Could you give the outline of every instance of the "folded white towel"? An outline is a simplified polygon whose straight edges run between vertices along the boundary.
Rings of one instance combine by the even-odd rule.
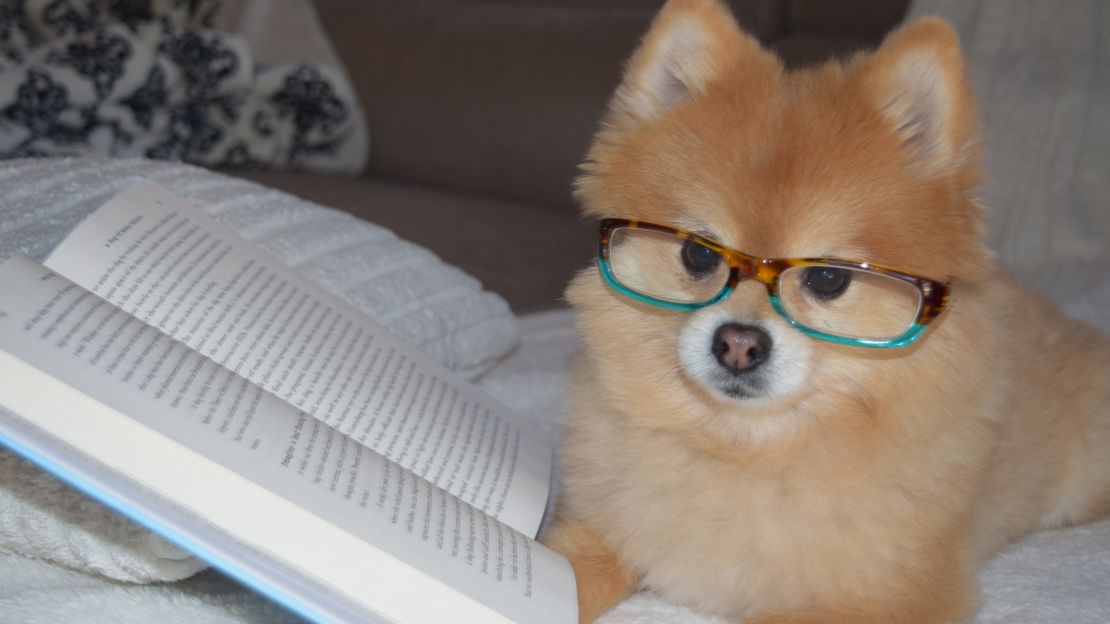
[[[55,562],[70,568],[103,575],[118,580],[139,583],[183,579],[205,567],[203,563],[157,538],[132,523],[124,521],[115,513],[74,492],[60,482],[9,453],[0,452],[0,551]]]
[[[136,159],[83,158],[79,159],[28,159],[0,162],[0,262],[17,253],[41,260],[89,213],[142,177],[153,180],[300,271],[379,322],[396,335],[464,377],[475,378],[515,346],[517,338],[514,320],[506,302],[497,294],[482,290],[479,280],[446,263],[426,249],[397,237],[389,230],[354,217],[257,184],[186,165]]]
[[[81,219],[141,176],[159,183],[306,274],[442,364],[469,379],[488,369],[516,344],[516,325],[506,303],[496,294],[482,290],[478,280],[445,263],[428,250],[398,238],[389,230],[256,184],[185,165],[151,161],[88,158],[19,160],[0,163],[0,261],[18,253],[42,260]],[[134,583],[177,580],[193,574],[204,565],[0,448],[0,551],[56,562],[67,567]]]
[[[43,561],[0,553],[0,621],[4,624],[56,624],[70,622],[82,624],[218,624],[303,624],[304,620],[211,572],[203,573],[176,583],[136,584],[118,582],[74,571]]]

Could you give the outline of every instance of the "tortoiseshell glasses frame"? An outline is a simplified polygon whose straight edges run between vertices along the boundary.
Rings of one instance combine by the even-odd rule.
[[[680,311],[692,311],[720,302],[728,297],[742,279],[754,279],[766,287],[772,307],[795,328],[812,337],[847,345],[885,348],[906,346],[917,340],[948,305],[951,289],[950,283],[931,279],[868,262],[829,258],[759,258],[725,246],[713,240],[678,228],[632,219],[607,218],[600,221],[598,256],[598,265],[604,281],[618,292],[640,302]],[[850,269],[877,274],[899,280],[916,288],[920,296],[920,304],[915,318],[903,334],[884,339],[855,338],[824,332],[798,322],[781,303],[779,293],[780,276],[789,269],[814,266]],[[729,273],[726,282],[720,291],[707,300],[687,303],[658,298],[635,290],[623,284],[613,272],[610,259],[613,233],[623,228],[647,230],[670,235],[701,245],[719,254],[728,263]]]

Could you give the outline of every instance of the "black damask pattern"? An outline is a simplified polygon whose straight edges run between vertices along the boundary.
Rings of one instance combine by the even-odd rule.
[[[286,78],[282,88],[270,98],[280,117],[293,118],[294,133],[290,159],[294,163],[299,162],[307,155],[335,150],[339,138],[334,135],[334,129],[349,116],[348,108],[336,94],[331,84],[322,78],[318,71],[308,66],[301,66]]]
[[[200,164],[245,167],[326,163],[349,145],[355,120],[353,103],[344,99],[333,78],[311,66],[252,67],[245,49],[225,34],[203,29],[215,16],[220,0],[50,0],[34,3],[36,15],[25,0],[0,0],[0,71],[17,86],[7,101],[0,100],[0,157],[93,153],[181,160]]]
[[[223,126],[214,122],[210,107],[207,103],[194,102],[173,109],[170,114],[169,135],[160,143],[149,149],[145,155],[151,158],[197,162],[199,158],[213,149],[223,136]]]
[[[95,34],[91,42],[77,41],[66,45],[63,51],[59,51],[46,56],[49,63],[71,67],[79,74],[90,79],[99,98],[104,99],[111,91],[114,84],[125,71],[125,62],[131,55],[131,45],[126,39],[102,31]]]
[[[270,137],[274,135],[276,122],[274,114],[268,110],[259,110],[252,116],[251,123],[252,130],[260,136],[265,137]]]
[[[236,73],[239,67],[239,60],[235,53],[216,37],[206,37],[190,31],[166,39],[159,47],[159,51],[164,54],[183,71],[187,92],[190,98],[207,98],[219,90],[220,84]]]
[[[143,84],[130,95],[123,99],[121,103],[130,110],[137,124],[145,130],[149,130],[153,127],[153,123],[156,112],[167,107],[169,95],[166,82],[166,75],[162,66],[155,64]]]
[[[215,20],[215,17],[220,7],[221,0],[173,0],[173,6],[176,10],[183,11],[190,23],[196,26],[211,28]]]
[[[79,0],[52,0],[44,9],[42,15],[43,22],[51,28],[57,35],[79,34],[93,31],[98,25],[100,16],[97,6],[90,2]]]
[[[26,49],[39,45],[41,39],[32,24],[26,9],[26,0],[3,0],[0,4],[0,55],[5,60],[12,63],[20,63],[24,61]]]
[[[155,17],[152,0],[111,0],[108,6],[108,10],[112,18],[126,25],[133,33],[139,26],[153,21]]]
[[[86,142],[96,125],[89,109],[79,109],[76,122],[66,113],[71,111],[66,90],[46,73],[38,70],[30,70],[26,79],[18,89],[15,102],[2,109],[0,116],[5,122],[17,124],[27,132],[27,136],[11,150],[13,156],[34,156],[41,153],[33,147],[40,139],[46,139],[55,144],[72,145]]]

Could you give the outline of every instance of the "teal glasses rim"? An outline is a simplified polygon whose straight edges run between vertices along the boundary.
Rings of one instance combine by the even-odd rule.
[[[934,280],[869,262],[831,258],[759,258],[725,246],[711,239],[674,227],[633,219],[606,218],[600,221],[597,261],[603,281],[617,292],[639,302],[676,311],[690,312],[722,302],[734,291],[739,282],[745,279],[754,279],[765,285],[771,305],[777,313],[793,327],[804,334],[814,338],[840,344],[873,348],[895,348],[907,346],[917,341],[925,332],[929,324],[943,312],[950,302],[951,282]],[[798,322],[783,306],[778,295],[778,284],[782,273],[791,268],[815,265],[854,269],[893,277],[916,287],[921,297],[921,303],[915,321],[900,335],[885,339],[852,338],[820,331]],[[626,228],[650,230],[674,235],[707,247],[721,254],[729,264],[729,275],[725,284],[717,294],[706,301],[690,303],[678,302],[650,296],[625,286],[615,275],[610,264],[610,243],[615,230]]]

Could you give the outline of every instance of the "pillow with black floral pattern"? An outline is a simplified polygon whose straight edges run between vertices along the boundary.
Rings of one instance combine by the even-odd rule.
[[[209,166],[301,168],[325,172],[359,173],[366,163],[368,140],[351,86],[338,68],[313,63],[254,64],[247,44],[239,37],[209,28],[220,6],[219,0],[25,0],[0,3],[0,158],[91,154],[176,160]]]

